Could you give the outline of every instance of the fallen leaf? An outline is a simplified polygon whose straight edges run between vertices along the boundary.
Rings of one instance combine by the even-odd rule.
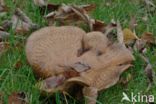
[[[136,17],[134,16],[132,16],[129,24],[129,28],[132,30],[136,30],[135,29],[137,25]]]
[[[46,6],[47,4],[47,0],[33,0],[35,5],[42,7],[42,6]]]
[[[144,40],[140,39],[141,40],[136,40],[136,41],[133,47],[134,49],[135,50],[140,52],[143,53],[146,48],[145,45],[146,47],[146,42]]]
[[[63,5],[59,6],[58,10],[52,12],[46,15],[45,17],[48,21],[49,25],[53,25],[56,21],[59,22],[60,25],[67,25],[74,24],[74,23],[79,26],[79,25],[83,20],[83,23],[87,23],[89,27],[90,30],[93,30],[93,22],[91,18],[89,17],[88,12],[96,7],[93,4],[89,5],[83,5],[79,6],[73,5],[69,5],[61,4]]]
[[[143,35],[141,37],[141,39],[148,43],[155,44],[156,42],[155,43],[155,38],[153,34],[149,32],[147,32],[143,33]]]
[[[1,6],[0,4],[0,12],[6,12],[10,9],[9,8],[5,6]]]
[[[21,33],[25,33],[29,31],[30,25],[20,20],[19,19],[15,14],[12,18],[13,23],[12,28],[14,31],[15,29],[15,32],[20,34]]]
[[[120,42],[118,43],[124,44],[124,36],[120,23],[118,21],[117,26],[117,40]]]
[[[56,76],[45,79],[46,87],[47,88],[51,88],[56,87],[62,84],[63,84],[63,83],[66,78],[62,75],[57,76],[55,77]]]
[[[38,82],[35,86],[41,90],[43,92],[53,93],[59,90],[62,90],[63,88],[61,85],[63,84],[66,78],[62,75],[57,75],[59,76],[53,76],[45,79],[45,80]]]
[[[145,69],[146,76],[147,76],[151,84],[153,81],[153,74],[152,65],[150,64],[148,64]]]
[[[75,6],[71,6],[71,8],[75,13],[76,14],[82,18],[82,20],[88,24],[90,31],[93,31],[93,23],[91,19],[85,10],[77,7]]]
[[[0,29],[0,41],[3,40],[7,39],[10,35],[8,32],[2,31]]]
[[[0,0],[0,5],[3,5],[4,7],[5,3],[4,0]]]
[[[9,9],[5,4],[4,0],[0,0],[0,12],[7,12]]]
[[[148,13],[153,14],[154,14],[156,9],[156,5],[154,4],[153,0],[144,0],[146,9]]]
[[[8,104],[28,104],[26,96],[27,95],[23,92],[15,92],[11,94],[8,99]]]
[[[140,55],[143,60],[144,60],[147,65],[145,69],[145,73],[147,77],[148,78],[150,83],[153,83],[153,79],[154,73],[152,66],[150,63],[149,59],[143,55],[142,54]]]
[[[33,23],[32,22],[31,20],[28,16],[27,17],[25,13],[18,8],[15,10],[14,16],[13,14],[12,18],[11,22],[12,20],[12,29],[15,30],[16,33],[26,33],[30,31],[30,30],[34,30],[38,29],[39,26]]]
[[[56,87],[60,85],[64,82],[65,78],[64,76],[57,76],[55,77],[56,76],[45,79],[46,88],[48,89],[51,88]]]
[[[87,64],[80,62],[78,62],[73,65],[71,65],[71,69],[72,68],[78,72],[80,73],[90,69],[91,67]]]
[[[12,21],[8,20],[4,20],[6,21],[3,21],[2,25],[3,31],[8,31],[12,26]]]
[[[60,8],[63,8],[67,8],[65,7],[64,6],[64,4],[62,4],[62,6],[62,7],[61,6],[61,5],[58,4],[55,4],[49,3],[45,6],[39,7],[41,8],[41,12],[42,14],[46,11],[50,12],[54,11],[59,11]],[[94,4],[90,4],[86,5],[81,5],[77,7],[81,8],[85,9],[84,10],[89,12],[90,11],[91,11],[96,8],[96,5]],[[67,6],[68,10],[69,8]],[[49,17],[48,15],[47,17]],[[70,10],[71,10],[71,9],[70,8]],[[51,14],[52,13],[50,13],[50,14]]]
[[[14,14],[17,16],[23,21],[29,24],[32,24],[32,21],[30,19],[21,9],[17,8],[16,9]]]
[[[43,16],[45,13],[46,12],[48,12],[46,11],[50,12],[58,10],[58,8],[61,6],[59,4],[55,4],[49,3],[45,6],[41,6],[40,8],[40,12]]]
[[[150,0],[144,0],[147,5],[150,6],[156,7],[156,5]]]
[[[141,55],[141,57],[145,62],[147,64],[144,71],[146,76],[148,79],[148,86],[146,90],[147,91],[149,91],[151,87],[154,82],[154,80],[155,76],[156,76],[152,66],[148,58],[141,54],[140,57]]]
[[[107,26],[104,22],[99,20],[95,20],[95,22],[93,22],[93,31],[99,31],[104,32],[105,30],[106,25]]]
[[[150,63],[148,64],[147,65],[145,69],[145,73],[148,79],[148,86],[146,90],[147,92],[151,89],[152,85],[154,82],[155,73],[154,72],[151,64]]]
[[[124,28],[126,29],[123,29],[124,39],[124,43],[127,44],[131,43],[135,40],[138,40],[139,39],[138,36],[129,29],[128,28]]]

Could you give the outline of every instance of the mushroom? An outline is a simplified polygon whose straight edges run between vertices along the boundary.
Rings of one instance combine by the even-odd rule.
[[[88,104],[95,104],[95,102],[99,91],[108,88],[113,85],[117,83],[121,74],[127,69],[131,66],[131,62],[135,59],[132,54],[122,43],[118,42],[111,42],[106,36],[106,35],[100,32],[94,32],[86,33],[81,29],[77,27],[71,26],[64,26],[60,27],[46,27],[39,30],[35,32],[28,38],[26,46],[26,53],[28,61],[33,67],[33,69],[40,77],[44,77],[44,80],[36,84],[41,90],[49,93],[53,93],[57,91],[69,91],[74,85],[78,85],[83,87],[83,94],[92,98],[95,100],[88,100]]]
[[[82,30],[79,28],[70,26],[54,27],[50,26],[52,27],[46,27],[35,32],[28,38],[26,46],[26,53],[29,64],[33,66],[34,71],[39,77],[48,78],[46,77],[57,75],[64,72],[68,67],[77,57],[78,49],[82,48],[81,47],[81,41],[83,37],[86,33]]]
[[[98,55],[100,55],[104,53],[109,43],[108,39],[103,33],[99,32],[91,32],[89,33],[88,33],[83,37],[82,42],[82,47],[79,52],[80,52],[79,55],[81,55],[85,52],[89,50],[93,50],[91,51]]]

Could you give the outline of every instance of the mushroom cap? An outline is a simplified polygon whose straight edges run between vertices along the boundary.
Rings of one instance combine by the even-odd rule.
[[[73,62],[73,61],[76,57],[78,49],[82,48],[81,47],[81,41],[83,37],[84,34],[86,34],[83,30],[77,27],[72,26],[68,26],[56,27],[50,26],[52,27],[46,27],[39,30],[31,34],[27,41],[26,46],[26,53],[27,59],[30,65],[34,66],[33,67],[34,72],[40,77],[47,77],[59,74],[60,73],[64,72],[64,68],[61,66],[65,66],[69,64],[67,63]]]
[[[130,64],[126,64],[128,65],[115,66],[111,66],[106,68],[95,70],[91,70],[82,75],[83,76],[71,78],[66,81],[64,87],[65,85],[65,89],[69,89],[73,83],[85,86],[90,86],[96,88],[97,88],[98,91],[100,91],[104,89],[108,88],[116,84],[119,79],[119,78],[122,73],[123,72],[131,66]]]
[[[84,48],[86,49],[90,49],[94,51],[97,51],[104,52],[104,51],[108,45],[109,43],[108,39],[104,34],[100,32],[94,31],[95,32],[90,32],[85,35],[83,39],[84,44]]]

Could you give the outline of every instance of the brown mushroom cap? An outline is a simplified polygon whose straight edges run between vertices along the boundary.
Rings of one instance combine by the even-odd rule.
[[[79,77],[75,77],[70,79],[66,81],[64,87],[65,85],[65,89],[67,89],[71,87],[70,85],[72,85],[72,83],[79,84],[81,85],[94,87],[98,89],[98,91],[108,88],[112,86],[117,83],[117,80],[118,82],[120,76],[122,73],[123,72],[131,66],[130,64],[126,64],[128,65],[115,66],[111,66],[106,68],[95,70],[91,70],[87,72],[81,76]]]
[[[71,26],[63,26],[61,27],[46,27],[39,30],[35,32],[28,38],[26,46],[26,54],[28,61],[34,68],[33,68],[36,73],[41,77],[47,77],[55,75],[64,71],[64,69],[60,66],[66,66],[68,63],[73,62],[73,61],[76,57],[78,49],[82,48],[81,47],[81,41],[84,34],[86,34],[84,31],[79,28]]]
[[[96,32],[90,32],[85,35],[83,39],[84,44],[84,48],[86,49],[90,49],[96,52],[97,51],[104,52],[106,49],[109,43],[109,41],[107,37],[102,33],[100,32],[98,32],[94,31]]]

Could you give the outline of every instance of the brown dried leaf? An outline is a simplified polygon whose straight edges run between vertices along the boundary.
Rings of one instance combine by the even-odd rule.
[[[10,29],[12,25],[12,21],[8,20],[4,20],[6,21],[3,21],[2,25],[3,31],[5,30],[6,31]]]
[[[48,9],[46,10],[53,11],[58,9],[60,5],[58,4],[56,4],[48,3],[46,8]]]
[[[45,16],[46,19],[48,19],[48,23],[49,21],[50,25],[53,25],[54,23],[54,21],[60,21],[58,22],[62,25],[66,25],[66,24],[68,25],[82,21],[88,24],[91,31],[93,28],[93,23],[92,19],[88,16],[87,12],[88,12],[94,8],[94,5],[85,5],[79,6],[67,5],[63,4],[57,9],[59,10],[50,13]],[[78,25],[80,24],[76,24]]]
[[[3,5],[4,7],[5,3],[4,0],[0,0],[0,5]]]
[[[46,6],[47,4],[47,0],[33,0],[35,5],[42,7],[42,6]]]
[[[71,67],[78,72],[83,72],[90,69],[90,66],[87,64],[79,62],[78,62],[73,65]]]
[[[15,92],[11,94],[8,99],[8,104],[28,104],[26,96],[27,95],[23,92]]]
[[[0,12],[6,12],[10,9],[8,7],[0,5]]]
[[[134,16],[132,16],[129,24],[129,28],[132,30],[136,30],[135,29],[137,25],[136,17]]]
[[[124,43],[127,44],[131,43],[135,40],[138,40],[139,39],[136,34],[131,31],[130,29],[126,28],[123,30],[124,38]]]
[[[155,38],[153,34],[149,32],[147,32],[143,33],[143,35],[141,37],[141,39],[148,43],[150,43],[155,44],[156,42],[155,43]]]
[[[145,73],[147,77],[148,78],[150,83],[153,83],[153,77],[154,79],[153,75],[154,77],[154,72],[151,64],[150,63],[148,58],[143,55],[140,55],[142,59],[146,62],[147,65],[145,69]]]
[[[28,16],[26,16],[26,14],[18,8],[15,10],[15,14],[13,16],[11,22],[12,20],[12,27],[15,31],[17,33],[26,33],[30,31],[30,30],[34,30],[38,28],[38,25],[37,25],[33,23],[32,22]]]
[[[150,0],[144,0],[147,6],[151,6],[156,7],[156,5]]]
[[[82,20],[88,24],[90,31],[93,31],[93,23],[91,19],[85,10],[77,7],[75,6],[71,6],[71,8],[75,13],[76,14],[82,18]]]
[[[58,75],[60,76],[53,76],[46,79],[37,83],[36,86],[37,87],[42,91],[44,92],[53,93],[59,90],[62,90],[63,88],[61,85],[63,84],[66,78],[62,75]]]
[[[45,6],[40,7],[40,11],[43,16],[46,10],[47,11],[49,12],[58,10],[58,9],[60,6],[61,5],[49,3]]]
[[[145,69],[145,73],[148,78],[150,83],[153,83],[153,76],[154,74],[153,69],[151,64],[147,64],[146,68]]]
[[[148,64],[147,65],[145,69],[145,73],[148,79],[148,86],[146,90],[147,92],[151,89],[152,85],[154,82],[155,73],[154,72],[151,64],[150,63]]]
[[[32,24],[32,22],[28,16],[21,10],[18,8],[15,10],[15,15],[19,17],[22,21],[28,23],[28,24]]]
[[[99,31],[104,32],[105,30],[106,25],[107,26],[104,22],[99,20],[95,20],[95,22],[93,24],[93,31]]]
[[[46,89],[47,87],[47,89],[56,87],[60,85],[64,82],[65,78],[64,76],[55,76],[57,77],[52,77],[45,79]]]
[[[2,31],[0,29],[0,41],[3,40],[7,39],[10,35],[8,32]]]
[[[141,40],[136,40],[136,41],[133,48],[135,49],[133,50],[137,50],[142,53],[143,53],[146,48],[146,46],[145,48],[146,42],[145,41],[140,39]]]
[[[144,72],[145,70],[145,75],[147,76],[148,80],[148,87],[146,91],[149,91],[152,84],[154,83],[155,73],[153,70],[153,68],[151,64],[152,63],[150,63],[148,58],[141,54],[142,55],[140,55],[142,59],[146,62],[147,66],[146,65]]]
[[[154,15],[156,9],[156,5],[154,4],[154,0],[143,0],[145,4],[145,9],[146,7],[147,12]]]
[[[118,21],[117,26],[117,40],[120,42],[118,43],[124,44],[124,36],[120,23]]]
[[[9,9],[5,4],[4,0],[0,0],[0,12],[7,12]]]
[[[13,26],[12,24],[12,29],[15,30],[16,33],[25,33],[29,31],[30,25],[29,24],[24,22],[17,17],[15,14],[12,18]]]

